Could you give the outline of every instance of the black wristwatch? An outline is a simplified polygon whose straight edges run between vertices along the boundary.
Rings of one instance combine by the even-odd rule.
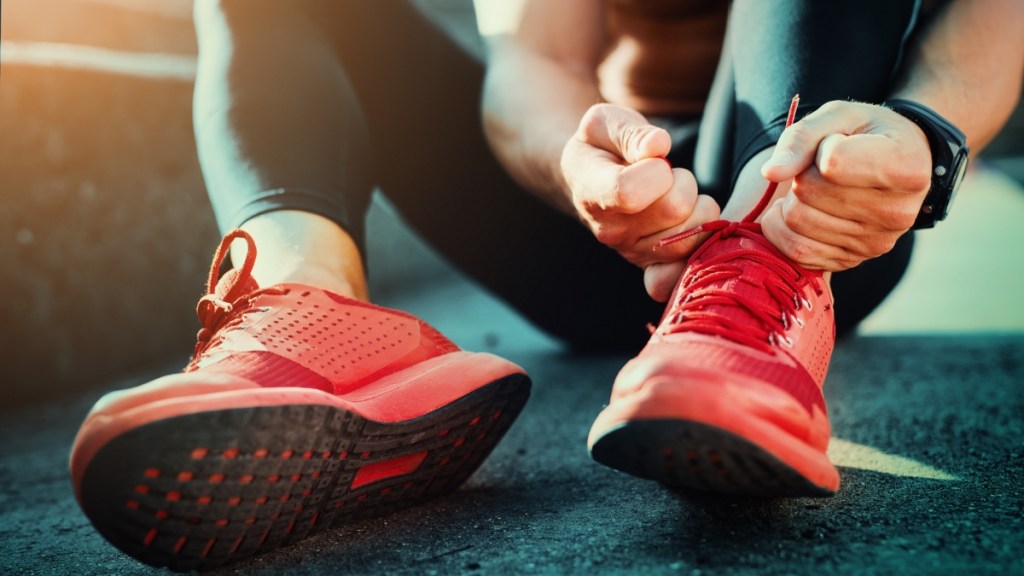
[[[937,221],[945,220],[953,199],[964,177],[968,161],[969,151],[964,133],[932,109],[918,103],[901,99],[887,100],[882,105],[912,121],[925,133],[931,149],[932,159],[932,171],[931,186],[922,205],[913,229],[924,229],[934,227]]]

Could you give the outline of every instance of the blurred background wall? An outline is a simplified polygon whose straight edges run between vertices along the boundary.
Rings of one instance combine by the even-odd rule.
[[[0,402],[11,403],[30,401],[96,385],[117,376],[187,361],[198,327],[194,312],[218,238],[198,164],[191,126],[191,100],[197,46],[191,20],[192,0],[3,0],[0,4],[0,348]],[[398,290],[412,279],[435,273],[439,260],[411,235],[378,197],[368,218],[374,241],[369,245],[370,259],[384,255],[399,261],[394,267],[371,266],[371,284],[376,295]],[[451,30],[468,49],[481,52],[470,0],[421,0],[421,8]]]
[[[191,20],[191,0],[3,0],[0,8],[0,216],[0,401],[8,403],[29,401],[95,385],[117,376],[187,359],[197,326],[193,312],[218,237],[198,166],[191,128],[191,97],[196,45]],[[371,212],[370,273],[375,295],[401,289],[413,277],[429,276],[438,262],[378,200]],[[420,5],[471,50],[481,52],[470,0],[420,0]],[[1020,112],[1004,137],[990,148],[992,159],[1023,178],[1020,158],[1024,132]],[[373,266],[374,256],[387,255],[395,266]]]
[[[196,327],[190,312],[200,291],[212,244],[217,238],[198,167],[191,129],[191,78],[181,65],[193,61],[196,49],[188,1],[91,2],[80,0],[3,0],[0,23],[0,247],[0,372],[6,402],[52,395],[185,354]]]

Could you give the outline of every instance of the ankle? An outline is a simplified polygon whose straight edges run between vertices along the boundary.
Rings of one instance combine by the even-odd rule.
[[[261,266],[257,264],[253,271],[253,277],[260,286],[265,287],[286,283],[293,283],[307,285],[326,290],[344,296],[365,302],[369,301],[368,290],[365,282],[353,282],[346,278],[344,274],[326,267],[306,262],[297,262],[293,264],[283,264],[279,260],[272,266]]]
[[[765,191],[769,183],[761,174],[760,168],[771,156],[775,146],[773,146],[758,153],[746,163],[737,176],[732,194],[722,210],[722,217],[728,220],[737,221],[745,217],[758,203]],[[790,181],[780,183],[772,199],[768,204],[770,206],[773,200],[783,197],[788,192]]]
[[[252,276],[261,287],[289,282],[305,284],[363,301],[369,301],[368,289],[360,252],[352,238],[337,224],[319,215],[294,211],[278,211],[260,215],[245,223],[242,228],[253,236],[258,252]],[[237,264],[245,258],[245,247],[237,242],[232,249],[232,260]]]

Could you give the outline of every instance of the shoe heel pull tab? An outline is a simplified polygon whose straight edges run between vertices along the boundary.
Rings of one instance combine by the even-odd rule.
[[[230,302],[239,295],[235,293],[245,291],[251,282],[251,272],[254,266],[257,252],[255,241],[248,233],[240,229],[235,229],[228,232],[222,239],[212,261],[208,277],[206,289],[208,294],[217,294],[224,300]],[[220,283],[220,270],[229,254],[232,243],[239,238],[247,243],[246,257],[241,268],[225,274],[224,279],[231,277],[230,286],[225,290],[218,290]]]

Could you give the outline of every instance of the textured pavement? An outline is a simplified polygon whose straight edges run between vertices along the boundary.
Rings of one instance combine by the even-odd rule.
[[[862,336],[840,343],[826,389],[835,431],[832,454],[843,474],[843,486],[835,498],[762,500],[679,494],[591,463],[584,448],[588,427],[606,400],[610,383],[627,357],[572,357],[469,284],[457,279],[396,303],[430,318],[465,345],[500,353],[524,366],[535,380],[534,394],[517,424],[483,467],[460,491],[439,500],[387,517],[355,523],[220,570],[224,574],[509,574],[532,573],[800,574],[821,573],[878,574],[1024,574],[1024,495],[1020,479],[1024,470],[1024,394],[1024,334],[902,337]],[[153,572],[105,543],[75,505],[66,471],[67,450],[83,415],[103,390],[0,414],[0,574],[140,574]],[[177,367],[169,366],[115,385],[128,386]]]

